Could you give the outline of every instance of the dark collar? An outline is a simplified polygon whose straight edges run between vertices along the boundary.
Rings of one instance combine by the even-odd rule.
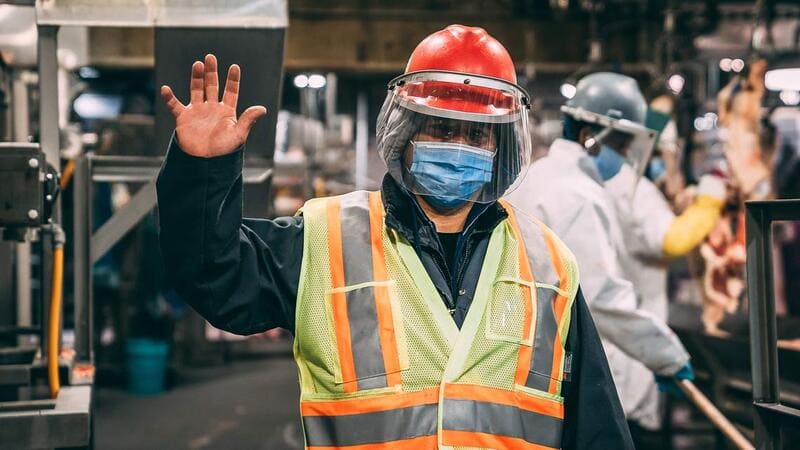
[[[385,174],[383,181],[381,191],[386,214],[386,224],[400,233],[410,241],[415,247],[419,244],[426,244],[431,247],[431,241],[437,242],[435,226],[427,216],[417,202],[416,198],[397,183],[391,175]],[[503,220],[507,217],[507,213],[497,201],[487,204],[474,204],[468,216],[462,235],[469,235],[475,233],[489,233]]]

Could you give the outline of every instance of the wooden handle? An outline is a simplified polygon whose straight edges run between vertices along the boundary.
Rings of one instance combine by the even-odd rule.
[[[753,445],[713,404],[690,380],[676,380],[677,384],[684,393],[709,419],[739,450],[750,450],[755,449]]]

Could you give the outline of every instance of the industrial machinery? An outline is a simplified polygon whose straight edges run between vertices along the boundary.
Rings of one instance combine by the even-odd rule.
[[[0,299],[5,311],[15,311],[2,317],[0,332],[0,448],[91,448],[91,410],[94,369],[91,359],[79,358],[80,347],[65,345],[64,322],[63,294],[65,237],[62,227],[59,197],[60,151],[57,26],[38,23],[34,14],[28,14],[35,39],[29,39],[34,51],[20,47],[9,53],[20,69],[12,77],[11,102],[13,111],[8,122],[14,124],[3,133],[2,140],[15,140],[0,144],[0,226],[4,249],[15,248],[15,282],[2,285],[6,296]],[[91,316],[91,305],[77,297],[72,312],[76,317]],[[86,335],[85,322],[75,321],[74,334]],[[40,99],[38,105],[32,105],[29,88],[35,86]],[[29,143],[30,135],[38,135],[38,143]],[[38,124],[38,133],[30,126],[29,121]],[[35,259],[38,263],[38,271],[31,270]],[[30,110],[38,111],[38,118],[31,117]],[[36,54],[35,60],[26,62],[31,54]],[[34,61],[37,72],[30,71]],[[10,263],[3,270],[10,273]]]
[[[220,53],[224,64],[239,63],[262,75],[261,83],[248,84],[240,97],[240,105],[262,104],[276,111],[282,66],[283,41],[288,20],[285,0],[214,2],[144,2],[122,6],[118,2],[52,1],[10,1],[1,17],[19,22],[13,30],[0,31],[0,46],[20,67],[8,83],[0,77],[0,93],[12,99],[12,115],[3,109],[7,101],[0,106],[0,179],[0,303],[0,448],[92,448],[92,389],[95,373],[93,326],[93,265],[155,207],[155,178],[167,146],[174,124],[159,107],[154,125],[160,151],[140,156],[111,156],[86,153],[79,142],[77,152],[62,152],[69,96],[64,69],[75,70],[90,59],[86,54],[64,52],[58,41],[82,29],[84,53],[89,53],[86,30],[92,27],[155,28],[155,82],[175,86],[180,96],[185,88],[185,67],[208,51]],[[243,178],[249,188],[269,192],[276,116],[266,118],[270,123],[252,136]],[[93,194],[96,183],[126,183],[136,188],[126,205],[100,225],[93,218]],[[62,230],[59,185],[61,172],[72,183],[72,228],[68,243]],[[62,301],[65,273],[71,272],[72,308],[65,309]],[[252,201],[254,213],[264,216],[268,201]],[[70,271],[64,271],[64,246],[71,246]],[[29,45],[19,47],[21,34]],[[22,32],[36,30],[31,37]],[[39,143],[29,143],[32,135]],[[61,168],[64,158],[70,162]]]
[[[26,327],[9,324],[0,328],[0,441],[0,447],[10,443],[29,448],[86,447],[90,446],[91,412],[91,384],[93,377],[93,367],[74,358],[74,352],[61,352],[62,324],[62,303],[65,235],[58,221],[58,172],[47,160],[38,143],[0,143],[0,177],[4,186],[0,193],[0,225],[3,241],[33,241],[37,243],[42,264],[38,276],[40,299],[35,309],[39,311],[39,319],[35,325]],[[20,339],[31,335],[35,339]]]

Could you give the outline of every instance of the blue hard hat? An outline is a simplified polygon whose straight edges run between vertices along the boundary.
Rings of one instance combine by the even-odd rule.
[[[647,112],[647,104],[641,92],[635,79],[621,74],[608,72],[599,72],[587,75],[578,82],[575,95],[567,102],[565,106],[615,119],[625,119],[640,124],[644,124]]]

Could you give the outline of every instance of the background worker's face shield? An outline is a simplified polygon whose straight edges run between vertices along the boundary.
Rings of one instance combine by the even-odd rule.
[[[389,84],[389,93],[378,117],[377,132],[377,146],[392,177],[409,192],[427,197],[443,209],[459,206],[466,202],[490,203],[496,200],[519,183],[531,157],[531,147],[528,120],[529,101],[525,92],[515,85],[498,79],[456,73],[424,71],[410,73],[397,78]]]
[[[635,172],[637,181],[643,174],[654,148],[657,136],[657,131],[635,122],[624,119],[618,119],[588,111],[584,109],[567,106],[562,106],[561,110],[576,120],[594,125],[601,130],[585,142],[584,146],[589,150],[604,145],[605,141],[613,140],[620,141],[614,137],[621,135],[625,136],[624,143],[611,146],[625,158],[625,162],[631,166]]]

